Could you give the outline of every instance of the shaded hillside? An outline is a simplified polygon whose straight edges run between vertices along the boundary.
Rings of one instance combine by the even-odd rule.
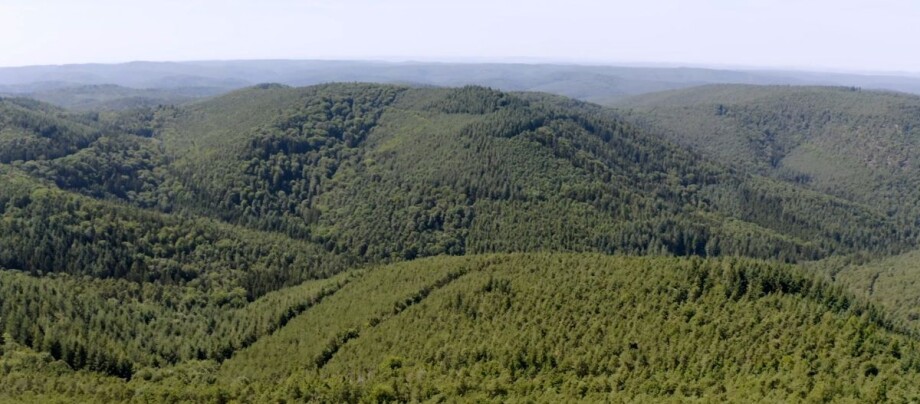
[[[726,253],[793,258],[819,256],[837,249],[895,247],[895,238],[910,237],[891,228],[869,235],[887,226],[881,216],[841,201],[763,180],[736,175],[691,153],[661,141],[591,105],[550,97],[526,98],[476,87],[453,90],[423,89],[369,85],[332,85],[297,89],[269,86],[247,90],[189,107],[160,132],[167,149],[177,157],[173,166],[186,193],[177,195],[175,205],[237,223],[311,239],[333,249],[373,257],[405,257],[449,253],[559,249],[691,254]],[[837,225],[832,218],[850,217],[846,225]],[[749,235],[770,239],[768,248]],[[748,240],[746,246],[734,243],[740,236]]]
[[[327,276],[340,266],[318,246],[279,235],[249,230],[203,218],[169,215],[139,209],[117,203],[104,202],[62,191],[27,178],[15,170],[0,167],[0,218],[0,265],[13,269],[20,269],[36,274],[58,272],[102,278],[118,278],[136,281],[186,285],[191,284],[206,290],[243,287],[253,296],[313,277]]]
[[[30,160],[55,158],[67,155],[87,146],[100,135],[99,130],[88,123],[55,107],[28,99],[20,98],[0,98],[0,163],[7,163],[17,160]]]
[[[221,359],[275,328],[310,304],[314,296],[278,297],[285,295],[271,292],[309,280],[328,277],[353,265],[351,259],[326,252],[321,246],[275,234],[255,231],[203,218],[162,214],[115,202],[101,201],[59,190],[52,185],[41,183],[12,168],[0,166],[0,269],[0,334],[14,342],[47,352],[76,369],[87,369],[129,378],[139,366],[167,364],[196,359]]]
[[[881,212],[915,225],[920,203],[920,161],[916,158],[920,144],[920,98],[903,94],[863,91],[852,88],[717,86],[697,88],[649,95],[629,100],[620,105],[631,118],[666,135],[672,140],[738,166],[877,208]]]
[[[142,369],[128,382],[83,372],[75,374],[61,364],[9,342],[3,346],[1,396],[47,400],[66,397],[97,401],[239,400],[244,401],[332,401],[336,402],[453,400],[499,402],[521,400],[576,400],[625,402],[674,400],[735,401],[849,401],[868,402],[905,401],[917,395],[920,382],[920,353],[912,339],[895,331],[878,311],[790,267],[756,261],[609,257],[594,255],[537,254],[434,258],[387,266],[365,272],[222,365],[209,361],[194,361],[163,369]]]
[[[456,89],[413,89],[397,86],[342,84],[303,88],[263,85],[185,107],[168,107],[136,111],[92,121],[108,134],[63,158],[16,162],[17,167],[65,188],[98,198],[125,200],[140,207],[211,217],[261,231],[278,232],[324,246],[326,250],[372,260],[403,259],[441,254],[552,250],[689,255],[743,255],[792,261],[860,250],[897,251],[914,239],[913,227],[896,227],[880,213],[856,204],[767,179],[740,174],[669,143],[622,120],[602,108],[559,97],[509,94],[479,87]]]

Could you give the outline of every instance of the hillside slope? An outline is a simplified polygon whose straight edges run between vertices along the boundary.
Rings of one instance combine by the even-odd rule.
[[[0,163],[8,163],[18,160],[28,160],[54,158],[65,156],[87,146],[100,135],[99,130],[80,120],[77,116],[69,114],[58,108],[29,99],[19,98],[0,98]]]
[[[719,85],[645,95],[628,100],[619,105],[623,117],[703,154],[729,163],[739,170],[758,173],[792,184],[843,198],[889,217],[903,228],[915,228],[920,220],[920,131],[920,97],[896,93],[865,91],[854,88],[807,87],[772,87]],[[891,257],[863,252],[849,257],[838,257],[815,263],[810,268],[827,274],[853,291],[879,303],[908,321],[916,323],[920,307],[915,290],[920,276],[916,262],[918,258],[916,250]]]
[[[913,250],[898,255],[883,257],[867,257],[860,255],[823,260],[807,264],[810,270],[826,273],[838,283],[845,286],[855,294],[876,303],[901,320],[915,325],[920,325],[920,250]]]
[[[7,343],[2,359],[6,372],[1,394],[47,400],[74,394],[99,400],[212,400],[217,399],[357,402],[388,400],[476,400],[496,402],[530,400],[646,401],[650,400],[815,401],[901,402],[920,394],[920,354],[913,339],[896,331],[878,311],[791,267],[755,261],[612,257],[586,254],[531,254],[431,258],[369,270],[220,366],[207,362],[189,363],[171,370],[142,370],[129,382],[61,370],[47,372],[58,365]]]
[[[405,258],[428,255],[552,249],[710,255],[737,254],[792,260],[825,256],[832,252],[862,248],[899,250],[898,244],[914,237],[908,230],[891,227],[882,214],[845,201],[773,181],[741,175],[632,126],[596,106],[550,96],[522,96],[476,87],[457,89],[417,89],[377,85],[351,84],[296,88],[268,85],[236,92],[178,110],[154,132],[170,159],[168,176],[147,188],[145,200],[156,200],[161,209],[187,211],[262,230],[277,231],[325,245],[328,249],[376,259]]]
[[[625,101],[619,105],[631,119],[662,133],[675,142],[695,149],[720,160],[733,163],[741,167],[874,207],[886,214],[898,217],[915,226],[920,204],[920,161],[916,157],[920,151],[920,97],[896,93],[865,91],[853,88],[718,85],[645,95]]]

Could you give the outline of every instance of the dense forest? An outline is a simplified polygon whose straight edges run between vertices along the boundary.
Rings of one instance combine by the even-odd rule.
[[[767,87],[720,85],[642,96],[622,102],[622,107],[633,119],[679,143],[686,145],[718,159],[734,163],[742,168],[870,206],[887,215],[916,224],[920,205],[920,177],[916,174],[920,164],[916,157],[920,130],[920,97],[898,93],[865,91],[855,88],[772,86]]]
[[[912,160],[892,164],[903,145],[912,144],[911,97],[840,89],[758,89],[781,94],[758,97],[737,89],[705,88],[674,101],[670,92],[613,109],[542,93],[510,93],[482,87],[434,88],[350,83],[297,88],[265,84],[182,105],[153,105],[67,110],[25,98],[0,98],[0,383],[0,401],[315,401],[330,402],[454,400],[661,400],[900,401],[920,395],[919,293],[913,286],[919,221],[915,220]],[[805,151],[817,150],[885,180],[886,193],[832,176],[833,166],[807,171],[792,161],[822,164]],[[737,128],[709,135],[710,119],[739,123]],[[846,146],[851,138],[874,142],[871,147]],[[751,143],[744,137],[753,132],[771,135]],[[804,108],[827,98],[839,103]],[[688,118],[687,130],[669,126]],[[721,146],[700,146],[714,136]]]
[[[222,364],[212,360],[190,360],[174,366],[141,368],[127,381],[93,372],[75,371],[15,341],[6,341],[0,362],[5,382],[0,395],[46,401],[61,398],[95,401],[310,401],[333,402],[436,401],[461,397],[467,401],[570,400],[725,400],[897,402],[915,398],[920,376],[920,352],[914,339],[898,330],[881,311],[792,266],[740,259],[623,258],[589,254],[520,254],[430,258],[361,271],[277,331],[255,342]],[[305,296],[330,287],[327,281],[310,281],[298,291]]]

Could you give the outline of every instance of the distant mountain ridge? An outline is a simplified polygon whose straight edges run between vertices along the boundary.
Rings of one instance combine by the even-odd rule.
[[[207,89],[212,93],[223,92],[265,82],[275,82],[298,86],[335,82],[411,83],[421,85],[449,86],[480,85],[508,91],[542,91],[599,103],[610,103],[629,96],[708,84],[728,83],[745,84],[837,85],[920,93],[920,77],[785,71],[603,66],[547,64],[455,63],[289,60],[244,60],[239,61],[159,62],[135,62],[119,64],[94,64],[16,67],[0,68],[0,93],[32,93],[86,85],[112,84],[137,89],[171,90],[189,87]]]

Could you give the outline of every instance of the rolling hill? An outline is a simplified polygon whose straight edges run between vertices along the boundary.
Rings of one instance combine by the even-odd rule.
[[[87,146],[98,137],[99,131],[79,118],[69,114],[58,108],[29,99],[19,98],[0,98],[0,163],[9,163],[16,160],[25,161],[40,159],[51,159],[64,156]]]
[[[79,114],[23,98],[0,99],[0,252],[0,399],[43,401],[239,401],[522,400],[817,400],[894,401],[915,395],[920,362],[912,311],[858,291],[862,272],[832,266],[863,255],[862,265],[916,248],[917,224],[866,199],[812,182],[791,180],[755,151],[734,160],[677,140],[653,107],[614,110],[546,93],[510,93],[482,87],[421,88],[398,85],[350,83],[300,87],[264,84],[185,104]],[[832,116],[851,117],[856,112],[835,105]],[[880,99],[872,101],[881,112],[893,108]],[[819,95],[843,89],[810,89]],[[828,282],[826,273],[851,289]],[[841,157],[861,151],[840,148]],[[860,125],[877,122],[860,116]]]
[[[826,274],[840,284],[845,286],[856,295],[876,303],[901,321],[915,325],[920,324],[920,267],[920,250],[912,250],[899,255],[880,257],[865,256],[860,254],[813,262],[806,265],[809,270]]]
[[[920,164],[917,160],[920,117],[920,98],[907,94],[867,91],[849,88],[726,86],[707,86],[693,89],[645,95],[626,101],[619,106],[623,115],[649,130],[660,132],[669,139],[713,158],[728,162],[742,170],[759,173],[776,179],[846,199],[888,216],[903,226],[915,226],[918,221],[920,201]],[[917,302],[913,286],[920,278],[915,262],[917,258],[916,251],[879,260],[863,254],[816,263],[815,269],[850,287],[853,291],[880,303],[909,321],[917,322]]]
[[[892,328],[878,311],[791,267],[758,261],[612,257],[589,254],[518,254],[431,258],[366,270],[274,332],[221,364],[210,361],[191,361],[175,367],[140,369],[129,382],[88,372],[74,372],[59,363],[8,341],[0,359],[4,382],[0,395],[45,401],[58,399],[148,401],[314,401],[323,402],[576,400],[626,402],[653,401],[910,401],[920,380],[920,356],[914,339]]]
[[[303,237],[361,255],[383,257],[550,248],[556,249],[706,254],[707,242],[711,251],[802,258],[861,243],[870,250],[878,240],[861,239],[820,216],[848,217],[862,228],[885,227],[884,219],[857,206],[764,179],[743,177],[633,127],[599,107],[554,97],[525,97],[474,87],[446,90],[367,85],[332,85],[301,89],[277,87],[253,88],[190,107],[162,129],[162,140],[189,195],[176,204],[229,221]],[[796,252],[768,251],[757,245],[731,245],[738,233],[761,235]],[[397,246],[396,251],[376,250],[373,244]],[[400,189],[403,197],[394,198],[393,189]],[[726,240],[726,245],[715,245],[715,239]]]
[[[870,208],[774,180],[739,173],[665,141],[597,106],[546,95],[517,95],[476,87],[456,89],[418,89],[387,85],[343,84],[296,88],[267,84],[183,107],[161,107],[97,121],[108,135],[68,156],[15,163],[18,168],[67,189],[98,198],[126,201],[138,207],[208,217],[260,231],[278,232],[323,246],[329,251],[371,260],[406,259],[428,255],[550,250],[690,255],[742,255],[793,261],[861,250],[897,252],[913,241],[913,227],[904,228]],[[144,136],[113,133],[120,125]]]
[[[873,207],[886,214],[912,220],[917,217],[920,161],[916,159],[920,126],[920,98],[906,94],[866,91],[855,88],[771,87],[720,85],[646,95],[623,102],[620,106],[644,125],[664,134],[672,141],[692,148],[710,156],[768,176],[805,185],[810,188]]]

